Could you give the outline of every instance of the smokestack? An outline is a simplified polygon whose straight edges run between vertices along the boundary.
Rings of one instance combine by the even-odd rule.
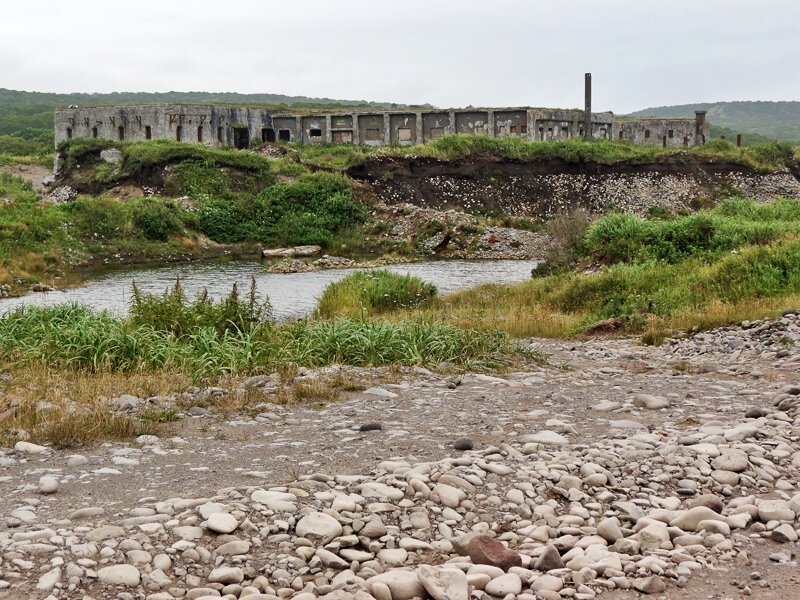
[[[585,73],[585,103],[584,126],[584,135],[585,139],[592,139],[592,77],[591,73]]]

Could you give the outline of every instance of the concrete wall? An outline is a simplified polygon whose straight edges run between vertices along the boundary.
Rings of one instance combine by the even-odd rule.
[[[187,143],[201,143],[212,146],[248,147],[252,142],[271,141],[287,141],[303,143],[352,143],[374,146],[392,144],[411,145],[428,141],[447,134],[480,134],[495,137],[517,137],[530,141],[566,140],[584,136],[583,111],[524,107],[516,108],[346,113],[338,112],[314,112],[303,115],[270,114],[267,110],[253,108],[170,105],[64,109],[55,111],[55,144],[70,137],[120,140],[172,139]],[[592,113],[592,137],[623,140],[639,145],[676,147],[704,142],[708,137],[708,124],[694,119],[659,119],[621,120],[608,113]]]
[[[641,146],[674,147],[692,146],[696,143],[704,143],[702,138],[696,142],[695,137],[695,120],[685,119],[646,119],[630,120],[626,119],[617,121],[615,140],[626,141]],[[709,126],[705,123],[700,134],[709,140]]]
[[[190,143],[201,143],[212,146],[234,146],[237,139],[260,141],[264,130],[273,128],[271,113],[264,110],[245,107],[223,107],[167,105],[64,109],[55,112],[55,145],[70,137],[138,141],[150,139],[170,139]],[[236,129],[247,131],[236,136]]]
[[[455,133],[454,117],[452,113],[445,112],[422,113],[423,133],[423,141],[427,141],[435,139],[442,136]]]

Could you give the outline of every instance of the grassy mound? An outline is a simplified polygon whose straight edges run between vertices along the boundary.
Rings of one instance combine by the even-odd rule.
[[[383,313],[403,308],[408,309],[420,308],[436,297],[436,287],[415,276],[396,274],[384,269],[354,273],[327,286],[319,302],[318,311],[323,318],[340,317],[356,318]]]

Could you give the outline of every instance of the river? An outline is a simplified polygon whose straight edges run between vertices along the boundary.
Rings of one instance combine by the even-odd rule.
[[[354,269],[344,269],[288,274],[268,274],[262,271],[264,263],[256,261],[232,261],[228,262],[197,262],[155,267],[108,270],[91,277],[79,286],[62,291],[43,293],[32,293],[22,297],[0,300],[0,313],[22,305],[50,305],[68,302],[74,302],[123,316],[128,309],[133,281],[145,292],[160,293],[172,286],[178,277],[187,295],[192,299],[205,288],[214,299],[228,295],[235,281],[244,295],[249,289],[251,277],[255,277],[258,292],[269,297],[276,318],[282,320],[302,317],[313,312],[325,287],[351,273]],[[486,283],[512,283],[528,279],[536,262],[512,260],[439,260],[388,266],[389,270],[398,273],[415,275],[437,286],[440,295]]]

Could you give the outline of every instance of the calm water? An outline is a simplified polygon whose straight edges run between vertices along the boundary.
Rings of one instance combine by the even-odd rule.
[[[75,302],[122,315],[126,314],[131,295],[131,285],[134,280],[143,292],[160,293],[175,283],[176,278],[180,278],[183,289],[191,299],[205,289],[216,299],[229,294],[234,281],[238,284],[241,293],[249,291],[250,278],[255,277],[259,293],[268,295],[276,318],[287,319],[305,316],[315,309],[318,299],[327,285],[342,278],[355,270],[349,269],[290,274],[267,274],[262,272],[265,263],[253,261],[236,261],[227,263],[191,263],[152,268],[116,270],[99,274],[81,286],[61,292],[35,293],[23,297],[0,300],[0,313],[21,305],[50,305],[68,302]],[[465,259],[416,263],[386,267],[392,272],[413,274],[435,285],[442,294],[486,283],[511,283],[528,279],[536,262],[511,260],[469,261]]]

